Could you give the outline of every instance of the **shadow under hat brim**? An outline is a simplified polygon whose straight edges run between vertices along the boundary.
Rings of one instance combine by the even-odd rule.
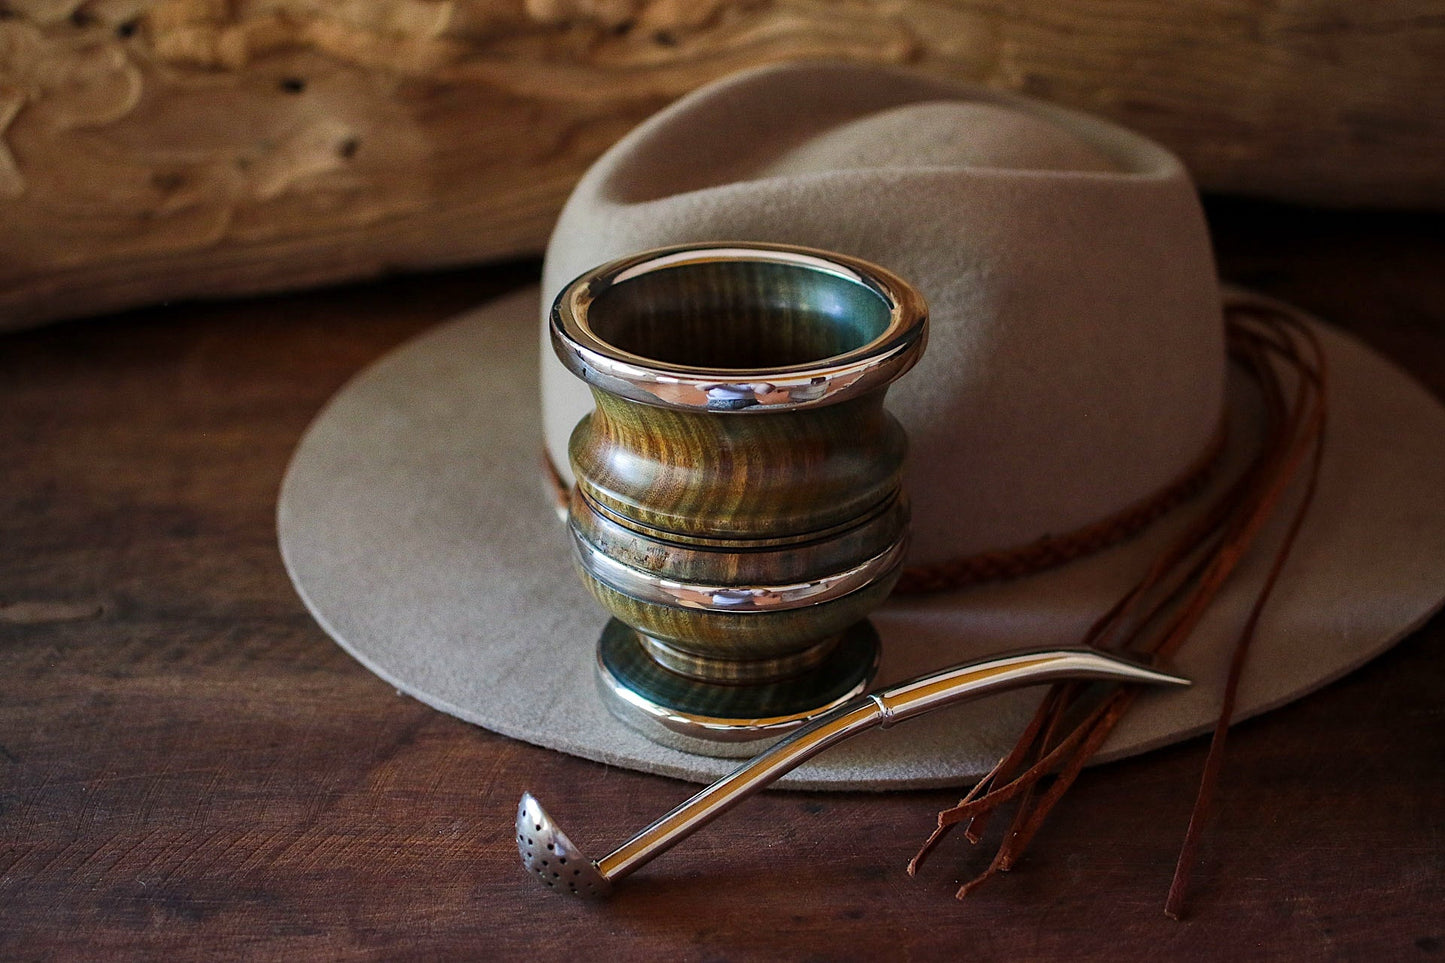
[[[612,765],[698,781],[712,780],[736,764],[657,746],[610,716],[594,690],[594,645],[606,618],[571,570],[566,541],[541,477],[535,322],[540,294],[534,288],[491,303],[415,339],[354,377],[319,414],[298,445],[277,504],[279,541],[289,574],[310,611],[340,645],[386,682],[437,709],[504,735]],[[1445,408],[1404,373],[1350,337],[1310,318],[1331,367],[1330,421],[1316,501],[1259,629],[1239,692],[1236,721],[1285,704],[1359,667],[1422,624],[1445,597]],[[1259,405],[1251,382],[1240,374],[1230,380],[1230,441],[1210,488],[1125,544],[1032,577],[933,596],[893,599],[873,616],[884,642],[883,683],[1008,648],[1076,644],[1088,625],[1127,589],[1165,542],[1243,464],[1258,430]],[[1011,747],[1043,690],[1025,690],[911,720],[904,731],[868,733],[813,760],[781,781],[794,788],[853,790],[949,786],[983,772]],[[1132,755],[1201,733],[1214,726],[1233,643],[1277,542],[1282,517],[1237,571],[1173,666],[1196,682],[1189,690],[1146,694],[1117,727],[1096,762]]]

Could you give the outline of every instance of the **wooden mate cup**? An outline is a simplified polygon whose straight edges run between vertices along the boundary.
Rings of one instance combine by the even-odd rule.
[[[569,441],[569,457],[577,482],[571,494],[569,532],[578,568],[589,590],[612,615],[598,646],[598,685],[614,712],[661,744],[712,755],[741,755],[866,690],[877,667],[879,642],[866,614],[886,597],[898,577],[907,540],[908,505],[900,487],[906,435],[882,404],[888,386],[916,363],[926,342],[927,305],[907,283],[880,267],[842,255],[779,245],[717,244],[652,250],[606,264],[573,281],[556,299],[551,314],[552,345],[567,368],[590,385],[597,409],[578,424]]]

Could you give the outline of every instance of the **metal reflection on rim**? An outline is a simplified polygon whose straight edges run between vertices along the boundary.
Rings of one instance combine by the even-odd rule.
[[[550,325],[553,345],[564,366],[596,388],[642,403],[678,409],[756,413],[832,404],[889,384],[911,368],[921,355],[926,339],[927,305],[911,287],[886,269],[857,258],[793,246],[749,243],[693,245],[666,248],[620,259],[571,282],[554,302]],[[800,268],[861,286],[876,295],[888,310],[889,322],[880,334],[861,346],[833,356],[799,364],[742,370],[672,364],[629,352],[600,337],[587,321],[590,306],[610,289],[655,272],[691,265],[730,262],[770,263]]]

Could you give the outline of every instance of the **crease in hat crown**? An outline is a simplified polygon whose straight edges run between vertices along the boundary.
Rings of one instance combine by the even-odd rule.
[[[832,63],[800,63],[748,71],[688,95],[623,138],[581,179],[559,218],[544,265],[543,304],[584,271],[639,251],[682,244],[743,241],[798,245],[878,263],[919,289],[930,305],[929,349],[915,373],[890,390],[889,407],[907,430],[914,453],[906,470],[916,526],[910,561],[917,564],[1012,548],[1092,524],[1165,490],[1198,463],[1216,441],[1224,413],[1226,357],[1219,290],[1206,226],[1194,186],[1180,163],[1163,147],[1104,121],[1021,97],[897,71]],[[565,439],[593,403],[585,387],[546,349],[541,377],[547,450],[566,476]]]
[[[647,404],[686,410],[726,411],[752,414],[835,404],[892,382],[916,364],[926,341],[927,306],[915,291],[888,270],[853,258],[809,249],[759,243],[678,245],[621,258],[573,281],[556,297],[551,314],[552,345],[565,368],[612,393]],[[792,363],[743,368],[672,363],[633,352],[605,338],[590,321],[593,306],[624,285],[664,272],[700,265],[731,266],[750,264],[772,264],[833,279],[868,292],[887,312],[887,322],[862,343],[838,353]]]

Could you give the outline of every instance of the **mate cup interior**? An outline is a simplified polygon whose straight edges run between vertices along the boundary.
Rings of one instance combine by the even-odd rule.
[[[802,263],[775,260],[695,260],[655,267],[615,279],[590,303],[585,321],[598,338],[627,354],[672,365],[704,369],[744,370],[788,367],[820,361],[857,350],[884,335],[892,320],[891,307],[881,292],[857,279]]]

